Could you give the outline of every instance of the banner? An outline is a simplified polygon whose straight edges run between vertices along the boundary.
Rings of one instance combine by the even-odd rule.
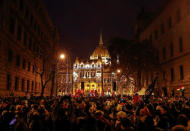
[[[152,93],[154,90],[155,84],[158,78],[159,77],[156,77],[149,87],[146,89],[145,93],[144,102],[147,103],[149,102],[149,99],[152,94]]]

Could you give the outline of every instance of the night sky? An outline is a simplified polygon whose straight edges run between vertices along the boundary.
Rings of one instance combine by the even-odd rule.
[[[103,42],[107,45],[109,40],[114,37],[120,37],[131,38],[133,34],[133,27],[135,23],[138,14],[144,6],[145,10],[154,12],[158,10],[165,0],[44,0],[44,4],[45,3],[50,16],[56,25],[59,30],[61,34],[61,45],[66,49],[70,51],[70,55],[74,56],[78,56],[84,58],[88,58],[98,44],[99,38],[100,28],[103,32]]]

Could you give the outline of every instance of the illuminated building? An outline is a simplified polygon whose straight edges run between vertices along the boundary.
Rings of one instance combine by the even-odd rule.
[[[147,17],[145,17],[145,21],[143,23],[139,20],[139,24],[137,28],[139,32],[139,40],[141,41],[146,40],[150,40],[155,46],[158,50],[158,57],[160,66],[159,73],[159,79],[157,85],[159,91],[157,92],[162,92],[162,94],[171,96],[172,95],[181,94],[177,89],[182,86],[184,87],[184,92],[185,96],[190,96],[190,39],[189,35],[190,33],[190,25],[189,27],[190,19],[190,0],[169,0],[154,18],[147,22],[146,23]],[[149,74],[145,74],[144,80],[142,80],[145,87],[147,87],[151,82],[152,76],[150,72]]]
[[[102,38],[102,32],[100,35],[100,39],[99,44],[94,51],[90,57],[90,59],[86,61],[82,60],[79,60],[77,57],[73,65],[73,93],[78,90],[84,90],[85,95],[86,94],[88,94],[92,91],[96,91],[100,94],[102,91],[103,88],[104,94],[111,94],[112,90],[112,85],[114,77],[114,76],[113,72],[112,74],[110,68],[111,64],[110,59],[111,59],[108,51],[106,47],[104,46]]]

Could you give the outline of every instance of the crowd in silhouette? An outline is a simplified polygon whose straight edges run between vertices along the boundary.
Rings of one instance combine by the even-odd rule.
[[[159,98],[151,97],[148,103],[144,103],[143,98],[140,98],[134,102],[134,98],[130,96],[122,97],[75,97],[65,96],[63,97],[47,97],[43,98],[39,97],[33,97],[29,98],[21,97],[10,97],[0,98],[0,130],[3,131],[165,131],[169,130],[176,131],[185,131],[189,130],[190,122],[189,120],[190,116],[190,99],[182,97],[163,98]]]

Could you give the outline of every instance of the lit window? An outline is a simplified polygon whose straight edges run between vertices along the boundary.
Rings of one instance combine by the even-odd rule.
[[[91,66],[88,64],[87,63],[86,68],[89,68]]]

